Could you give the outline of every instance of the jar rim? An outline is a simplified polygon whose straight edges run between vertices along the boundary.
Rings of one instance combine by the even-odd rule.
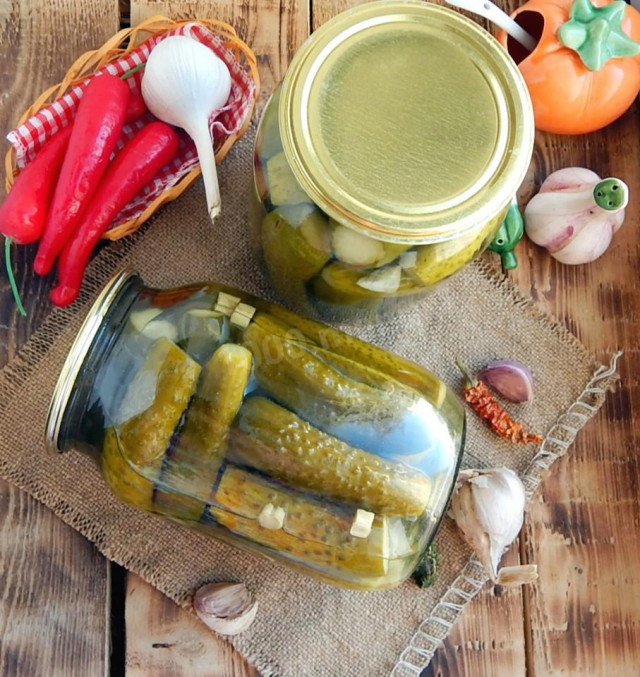
[[[278,115],[284,152],[296,179],[307,194],[327,214],[344,225],[384,240],[417,244],[447,240],[472,230],[495,217],[511,200],[528,171],[534,143],[533,109],[524,79],[506,51],[488,31],[455,11],[427,2],[384,0],[362,5],[334,17],[311,35],[294,57],[283,82]],[[399,37],[406,35],[412,51],[400,55],[386,80],[381,108],[366,112],[366,119],[350,122],[346,111],[357,110],[359,119],[365,107],[354,107],[379,86],[379,56],[405,49]],[[420,60],[411,71],[410,59],[427,52],[426,63],[443,64],[446,72],[437,75],[427,74],[407,99],[398,102],[392,97],[398,72],[405,73],[408,81],[426,73]],[[408,108],[407,139],[397,144],[402,133],[369,137],[373,130],[389,131],[394,122],[384,111],[400,109]],[[420,91],[428,82],[445,82],[455,76],[454,86],[437,88],[432,92]],[[424,110],[425,97],[436,100],[432,112]],[[368,127],[362,141],[349,132]],[[459,121],[450,113],[467,104]],[[403,177],[391,168],[411,165]],[[461,134],[457,143],[448,143],[457,133]],[[444,161],[448,171],[437,172]],[[392,150],[392,161],[383,160]]]
[[[47,415],[45,429],[45,443],[48,451],[57,452],[63,451],[58,444],[63,422],[68,405],[77,383],[80,373],[94,343],[94,340],[115,300],[128,282],[138,274],[129,269],[124,269],[113,276],[107,283],[94,302],[83,322],[75,338],[62,367],[53,392]]]

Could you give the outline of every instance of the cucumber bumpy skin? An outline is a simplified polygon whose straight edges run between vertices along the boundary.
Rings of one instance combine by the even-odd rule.
[[[262,397],[252,397],[245,402],[238,415],[235,426],[246,435],[231,433],[228,455],[234,462],[248,465],[302,489],[314,491],[323,496],[349,502],[373,512],[408,517],[419,517],[428,506],[431,490],[430,479],[408,467],[379,457],[348,445],[338,439],[319,430],[286,409]]]
[[[291,297],[302,308],[308,306],[306,283],[320,271],[330,259],[330,252],[327,247],[328,229],[326,218],[318,211],[311,211],[297,228],[292,226],[278,210],[271,212],[264,217],[261,228],[262,248],[265,265],[274,286],[279,293]]]
[[[125,395],[118,420],[122,421],[116,428],[117,436],[126,460],[135,466],[142,468],[149,467],[154,468],[161,462],[172,435],[195,390],[201,369],[200,365],[176,345],[166,338],[162,337],[156,340],[149,349],[144,362],[130,384]],[[144,410],[128,418],[124,412],[145,398],[150,392],[154,397]]]
[[[106,428],[100,460],[103,477],[115,495],[124,502],[143,511],[160,514],[181,522],[197,522],[203,513],[205,504],[180,494],[165,493],[157,488],[151,478],[161,470],[159,465],[155,468],[146,467],[144,475],[126,460],[119,443],[116,431],[112,428]]]
[[[396,388],[388,392],[351,377],[319,355],[312,345],[290,339],[265,327],[265,321],[254,322],[244,331],[242,342],[254,355],[254,372],[258,384],[282,404],[299,413],[319,427],[327,426],[337,422],[358,421],[386,427],[396,425],[419,395],[408,389]]]
[[[378,516],[373,525],[372,533],[365,539],[350,536],[350,531],[355,512],[337,508],[331,508],[293,492],[279,485],[228,464],[222,476],[211,507],[209,511],[218,523],[241,536],[307,562],[344,569],[355,575],[384,576],[387,570],[387,553],[386,520]],[[260,526],[258,518],[267,504],[284,510],[285,514],[282,529],[271,529]]]
[[[384,374],[392,374],[394,379],[414,389],[438,408],[442,406],[447,394],[447,387],[436,376],[427,370],[401,357],[372,344],[313,320],[298,315],[281,306],[271,305],[268,314],[277,320],[290,331],[294,331],[303,339],[345,358],[349,358],[362,365],[366,365]],[[254,323],[258,323],[257,317]]]
[[[184,424],[165,466],[161,480],[167,492],[177,491],[203,501],[209,501],[225,451],[229,429],[240,408],[251,373],[252,355],[248,349],[228,342],[218,348],[203,368],[197,389],[187,412]]]

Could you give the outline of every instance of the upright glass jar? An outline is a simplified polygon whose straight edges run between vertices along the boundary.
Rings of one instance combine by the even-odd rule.
[[[459,400],[431,373],[399,357],[350,336],[239,291],[210,283],[162,291],[146,288],[138,276],[122,272],[107,286],[90,312],[70,352],[54,392],[47,423],[47,442],[54,451],[82,450],[96,459],[104,478],[117,497],[136,508],[161,515],[229,542],[270,556],[334,584],[365,589],[393,587],[407,578],[432,538],[448,504],[462,453],[465,414]]]
[[[518,69],[502,46],[486,31],[458,13],[426,2],[394,0],[361,5],[335,17],[318,29],[296,54],[284,79],[264,109],[255,146],[252,226],[255,244],[260,251],[273,287],[296,309],[330,320],[377,321],[420,299],[432,285],[462,268],[484,250],[498,229],[527,170],[533,149],[534,123],[528,91]]]

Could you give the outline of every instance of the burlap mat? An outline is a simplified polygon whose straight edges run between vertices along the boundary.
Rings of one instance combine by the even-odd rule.
[[[268,560],[253,556],[122,504],[111,495],[91,461],[78,452],[49,456],[43,445],[45,414],[59,370],[88,307],[109,277],[122,266],[137,268],[148,285],[171,286],[203,280],[217,280],[269,298],[271,292],[257,267],[250,247],[247,219],[247,198],[251,177],[251,134],[238,144],[220,169],[224,214],[213,227],[207,217],[203,192],[199,184],[168,206],[141,233],[107,248],[93,261],[80,300],[70,309],[54,310],[21,352],[0,374],[0,474],[42,501],[64,520],[93,541],[102,553],[138,574],[183,606],[189,606],[192,590],[209,580],[237,580],[246,582],[259,600],[260,612],[250,629],[230,641],[265,675],[336,677],[419,674],[465,605],[487,580],[447,518],[436,540],[441,562],[437,584],[424,590],[409,582],[395,590],[371,593],[345,591],[308,579]],[[547,434],[542,452],[534,446],[516,447],[493,436],[471,413],[465,460],[467,466],[508,465],[524,476],[530,492],[536,487],[541,472],[566,450],[580,427],[595,413],[614,377],[614,368],[597,371],[593,359],[570,333],[541,314],[508,283],[495,277],[486,263],[473,264],[396,322],[352,332],[428,367],[457,389],[461,384],[452,361],[458,357],[474,368],[493,358],[517,358],[532,368],[536,383],[535,403],[513,407],[531,430]]]

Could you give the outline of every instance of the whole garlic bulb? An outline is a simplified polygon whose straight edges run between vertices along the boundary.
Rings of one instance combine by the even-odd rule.
[[[546,248],[555,259],[566,264],[579,264],[591,262],[601,256],[609,246],[613,236],[623,223],[628,197],[628,188],[625,183],[615,178],[602,179],[595,173],[585,168],[573,167],[559,170],[549,175],[542,185],[538,194],[533,197],[524,210],[525,230],[528,237],[535,243]]]
[[[524,520],[525,490],[521,481],[513,470],[504,467],[484,470],[466,470],[459,473],[456,489],[451,501],[450,512],[465,539],[474,551],[493,581],[498,580],[498,565],[503,553],[520,532]]]
[[[246,630],[254,620],[257,612],[258,602],[253,600],[246,586],[241,583],[209,583],[199,588],[195,595],[193,605],[195,611],[199,618],[210,628],[219,634],[234,635]]]

